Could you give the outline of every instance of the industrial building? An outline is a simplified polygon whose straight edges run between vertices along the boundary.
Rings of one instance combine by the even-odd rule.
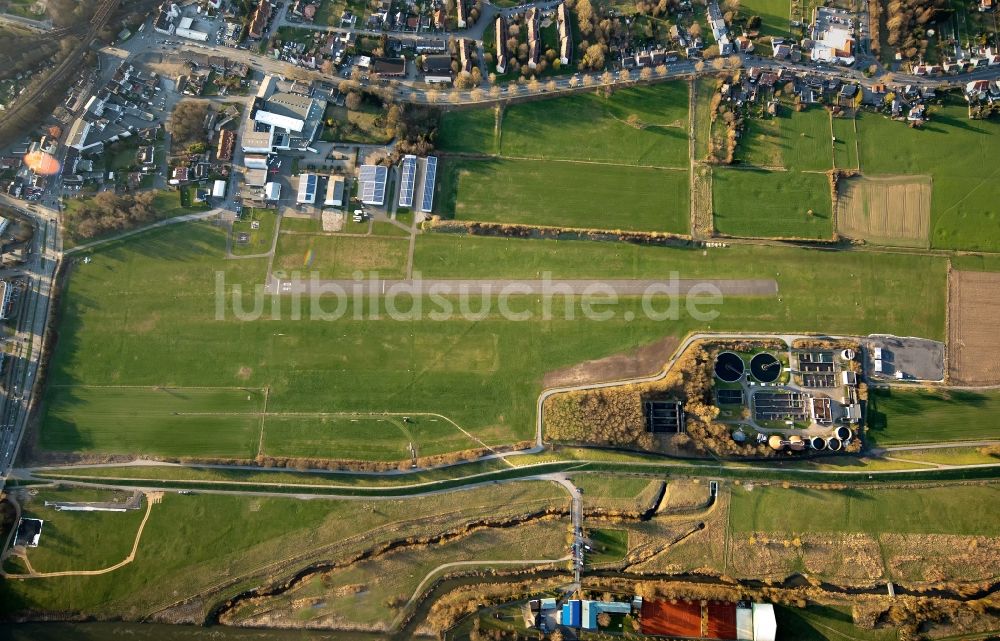
[[[12,295],[12,288],[10,284],[7,280],[0,280],[0,320],[7,319],[7,311],[11,301]]]
[[[311,173],[303,173],[299,176],[296,203],[300,205],[304,204],[315,205],[318,180],[318,175]]]
[[[267,152],[277,149],[290,149],[307,150],[318,132],[326,105],[326,101],[294,93],[276,92],[265,100],[258,98],[254,100],[254,110],[251,114],[254,124],[252,133],[257,134],[266,129],[271,135]],[[263,153],[262,135],[253,149]],[[245,139],[251,132],[244,135],[244,152],[249,146]]]
[[[267,157],[266,155],[257,153],[258,154],[248,154],[244,156],[244,164],[247,169],[260,169],[265,170],[268,168]]]
[[[359,175],[359,189],[362,203],[382,207],[385,203],[385,197],[386,185],[388,174],[388,168],[383,166],[371,165],[364,165],[360,168]]]

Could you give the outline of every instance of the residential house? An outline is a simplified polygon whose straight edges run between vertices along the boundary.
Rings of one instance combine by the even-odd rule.
[[[527,40],[529,48],[528,65],[530,69],[536,68],[540,58],[540,51],[541,47],[539,23],[539,12],[537,8],[532,7],[526,12],[527,32]]]
[[[505,73],[508,62],[506,40],[507,30],[506,23],[502,15],[497,17],[494,27],[495,29],[495,44],[496,48],[495,55],[496,69],[497,73],[501,74]]]
[[[837,103],[840,107],[854,109],[860,107],[863,96],[860,86],[853,84],[845,84],[840,88]]]
[[[571,63],[573,50],[572,30],[567,8],[565,2],[561,2],[556,9],[557,27],[560,45],[559,54],[560,63],[565,65]]]

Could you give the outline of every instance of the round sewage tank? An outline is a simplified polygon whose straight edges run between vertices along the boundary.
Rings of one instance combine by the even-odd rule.
[[[841,351],[841,355],[843,359],[849,361],[854,359],[856,354],[853,349],[848,348]]]
[[[843,426],[839,426],[835,432],[836,437],[842,441],[850,439],[852,434],[850,428]]]
[[[738,381],[743,375],[745,368],[742,358],[733,352],[722,352],[717,355],[714,370],[716,376],[723,381],[732,383]]]
[[[740,430],[736,430],[738,431],[733,432],[732,436],[733,440],[739,443],[744,443],[747,439],[746,433]]]
[[[826,442],[823,438],[819,437],[812,437],[810,440],[810,447],[815,450],[823,450],[826,446]]]
[[[805,444],[801,436],[797,435],[792,435],[789,439],[789,447],[794,451],[800,451],[805,448]]]
[[[774,434],[769,437],[768,443],[771,448],[775,450],[782,450],[785,446],[780,435]]]
[[[840,451],[842,448],[842,443],[840,439],[833,437],[827,438],[827,448],[832,451]]]
[[[780,376],[782,369],[781,363],[774,355],[767,353],[761,353],[754,356],[751,360],[750,366],[752,375],[758,380],[765,383],[770,383],[776,381]]]

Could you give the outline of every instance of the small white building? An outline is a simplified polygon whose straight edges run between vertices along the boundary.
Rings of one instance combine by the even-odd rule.
[[[264,188],[264,195],[266,201],[276,202],[280,199],[281,187],[279,183],[275,182],[268,182]]]
[[[752,606],[753,620],[753,641],[775,641],[776,637],[777,627],[773,604],[754,603]]]
[[[212,196],[214,198],[218,198],[220,199],[225,197],[226,189],[226,182],[222,180],[216,180],[213,185]]]

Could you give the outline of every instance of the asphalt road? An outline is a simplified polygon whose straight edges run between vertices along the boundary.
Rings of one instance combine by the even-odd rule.
[[[48,320],[55,273],[62,254],[62,245],[59,232],[58,220],[58,213],[39,204],[33,204],[34,211],[22,209],[20,202],[0,193],[0,204],[17,209],[34,220],[37,225],[31,248],[31,257],[21,269],[26,273],[29,284],[21,303],[23,309],[14,338],[20,346],[20,355],[12,360],[8,381],[8,393],[4,395],[2,411],[3,427],[0,436],[0,490],[4,486],[22,440],[29,413],[35,398],[33,393],[42,353],[44,332]]]
[[[358,291],[367,296],[399,294],[428,295],[458,295],[466,292],[475,295],[577,295],[618,295],[622,296],[718,294],[736,296],[777,296],[778,283],[772,279],[555,279],[550,280],[536,279],[415,279],[411,280],[393,279],[359,280],[279,280],[278,291],[283,294],[298,294],[340,292],[351,293]]]

